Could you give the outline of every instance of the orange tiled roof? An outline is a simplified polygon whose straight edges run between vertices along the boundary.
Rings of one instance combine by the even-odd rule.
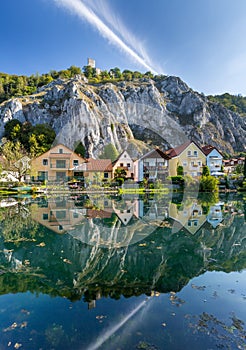
[[[112,163],[110,159],[97,159],[89,158],[86,164],[86,170],[89,171],[102,171],[100,172],[107,171],[112,171]]]

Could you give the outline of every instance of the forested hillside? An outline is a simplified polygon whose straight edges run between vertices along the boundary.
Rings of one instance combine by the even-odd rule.
[[[212,96],[213,95],[208,96],[209,100],[213,102],[220,103],[230,110],[239,114],[242,116],[246,116],[246,97],[244,97],[240,95],[231,95],[228,93],[223,93],[225,94]]]
[[[23,75],[19,76],[0,72],[0,103],[13,97],[18,97],[32,94],[36,92],[39,87],[46,85],[56,79],[69,79],[74,77],[78,74],[84,74],[85,78],[87,78],[89,83],[111,82],[116,81],[130,81],[134,79],[145,78],[154,78],[158,80],[164,76],[154,76],[151,72],[141,73],[137,71],[124,70],[123,72],[118,68],[116,67],[108,71],[103,69],[98,75],[96,69],[89,66],[84,66],[83,68],[72,66],[67,69],[59,71],[52,70],[48,73],[40,75],[38,73],[34,75],[28,76]]]

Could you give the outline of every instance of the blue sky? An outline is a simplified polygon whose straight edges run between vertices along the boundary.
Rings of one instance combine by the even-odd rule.
[[[83,67],[87,62],[87,57],[95,58],[98,68],[107,69],[116,67],[144,72],[151,69],[158,73],[179,76],[193,89],[206,94],[218,94],[226,92],[246,95],[246,0],[0,0],[1,19],[0,24],[0,71],[12,74],[25,74],[46,73],[52,69],[59,70],[67,68],[72,65]]]

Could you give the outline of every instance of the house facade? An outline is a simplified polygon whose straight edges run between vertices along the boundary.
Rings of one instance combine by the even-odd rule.
[[[75,167],[85,162],[85,159],[80,156],[63,144],[59,144],[43,154],[35,158],[31,162],[31,177],[33,181],[45,181],[45,180],[57,182],[64,181],[68,180],[74,176],[74,167]],[[80,172],[76,174],[80,176],[81,178],[84,174]]]
[[[165,152],[171,159],[169,161],[169,176],[177,176],[177,168],[179,165],[183,167],[184,175],[189,175],[194,178],[201,177],[202,173],[203,166],[206,165],[206,157],[202,149],[193,141],[189,141],[175,148],[173,148]]]
[[[75,175],[81,173],[83,174],[85,185],[93,185],[91,184],[101,185],[103,181],[104,182],[109,182],[112,178],[112,163],[110,159],[97,159],[89,158],[83,163],[73,168],[73,172]]]
[[[170,157],[160,150],[161,149],[156,148],[156,149],[150,151],[139,159],[136,163],[136,179],[137,181],[141,181],[145,178],[146,179],[156,181],[154,180],[159,180],[164,181],[168,175],[169,161]]]
[[[204,153],[206,156],[206,165],[208,166],[211,175],[221,172],[221,168],[223,164],[223,155],[218,151],[216,147],[209,145],[205,146],[203,146],[202,149]]]
[[[227,160],[223,160],[224,172],[228,174],[235,172],[238,165],[243,166],[244,164],[245,159],[244,157],[240,157],[238,158],[234,158]]]
[[[116,170],[120,169],[125,170],[126,174],[126,178],[130,178],[134,179],[134,162],[130,156],[127,151],[123,151],[120,155],[113,163],[113,178]]]

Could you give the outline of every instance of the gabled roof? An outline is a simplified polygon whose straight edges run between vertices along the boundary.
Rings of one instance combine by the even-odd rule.
[[[80,158],[84,160],[84,158],[83,157],[79,155],[71,149],[63,144],[60,143],[56,145],[51,148],[47,151],[40,155],[32,159],[32,160],[37,159],[46,155],[47,153],[47,156],[51,154],[51,155],[55,155],[59,157],[60,157],[64,156],[63,157],[66,155],[70,157],[72,155],[70,154],[75,154]],[[60,154],[58,153],[56,153],[52,152],[53,149],[58,147],[60,146],[65,148],[69,151],[66,153],[61,153],[61,155],[61,156],[59,156]]]
[[[183,145],[177,146],[179,147],[172,148],[166,151],[165,153],[171,158],[175,157],[181,154],[192,142],[193,141],[186,141],[188,142],[181,144]]]
[[[97,159],[89,158],[86,164],[86,171],[102,171],[100,172],[107,171],[112,171],[112,163],[110,159]]]
[[[189,145],[193,143],[204,155],[204,153],[202,149],[195,141],[190,141],[190,140],[186,142],[177,147],[173,148],[170,149],[165,152],[170,158],[173,158],[181,154]]]
[[[150,151],[141,157],[140,159],[151,158],[158,158],[160,157],[164,159],[168,160],[170,159],[169,155],[168,155],[162,151],[158,148],[157,148],[155,149],[154,149]]]
[[[128,150],[123,150],[117,158],[117,159],[112,162],[113,165],[115,165],[120,159],[125,152],[129,157],[130,158],[132,159],[128,152],[126,151]]]
[[[206,146],[202,146],[203,153],[207,156],[208,155],[214,150],[215,150],[223,156],[221,152],[214,146],[210,145],[204,145]]]

